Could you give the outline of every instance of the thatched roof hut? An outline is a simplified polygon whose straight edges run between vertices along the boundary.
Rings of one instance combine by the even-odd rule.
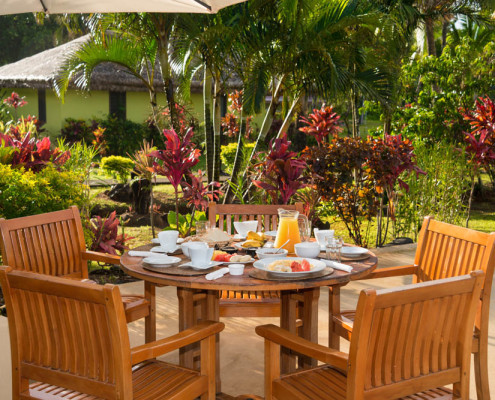
[[[5,65],[0,67],[0,88],[53,89],[61,67],[69,55],[76,51],[81,46],[89,40],[90,36],[86,35],[72,41],[13,63]],[[139,79],[127,72],[125,68],[109,63],[97,65],[92,75],[90,85],[91,90],[113,91],[117,92],[138,91],[147,90]],[[238,79],[232,79],[227,82],[227,86],[232,89],[239,89],[243,86]],[[198,92],[202,90],[201,80],[193,80],[191,87],[191,92]],[[157,88],[161,86],[161,76],[155,79]],[[75,85],[71,83],[70,88],[75,89]]]

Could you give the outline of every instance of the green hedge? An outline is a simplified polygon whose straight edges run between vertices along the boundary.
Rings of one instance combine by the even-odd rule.
[[[234,165],[235,157],[237,149],[237,144],[238,143],[234,142],[227,145],[221,146],[221,155],[220,155],[222,163],[224,166],[227,173],[232,173],[233,165]],[[249,151],[249,155],[254,147],[254,143],[244,143],[244,150],[243,155],[245,155],[247,151]],[[241,172],[245,169],[245,157],[243,157]]]
[[[57,170],[53,165],[49,165],[39,172],[26,171],[22,168],[12,168],[11,166],[0,164],[0,216],[7,219],[43,213],[65,209],[72,205],[82,206],[84,202],[84,198],[83,193],[85,186],[79,182],[83,181],[81,175],[73,172]]]
[[[103,170],[121,183],[126,183],[135,164],[130,158],[118,156],[112,156],[108,157],[104,157],[102,158],[100,166]]]

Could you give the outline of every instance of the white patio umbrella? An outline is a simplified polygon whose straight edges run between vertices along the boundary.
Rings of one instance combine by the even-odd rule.
[[[69,13],[92,13],[97,12],[102,13],[125,12],[149,12],[184,13],[215,13],[219,10],[230,5],[243,2],[247,0],[0,0],[0,15],[30,12],[44,12],[52,14]]]

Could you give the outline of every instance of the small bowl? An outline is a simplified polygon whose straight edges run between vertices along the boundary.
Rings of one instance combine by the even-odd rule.
[[[235,221],[234,223],[234,227],[236,231],[240,236],[245,238],[247,235],[249,231],[251,231],[256,232],[258,225],[258,221],[256,220],[252,220],[254,221]]]
[[[315,258],[319,255],[320,251],[321,251],[320,246],[317,242],[301,242],[303,243],[298,243],[294,245],[296,255],[300,257],[307,258]]]
[[[233,254],[237,252],[239,250],[232,246],[228,246],[226,247],[222,247],[220,250],[225,252],[229,254]]]
[[[256,255],[256,251],[260,248],[258,247],[251,247],[247,248],[244,248],[245,253],[251,256],[252,257],[254,257]]]
[[[244,269],[244,265],[242,264],[231,264],[228,266],[230,275],[243,275]]]
[[[267,248],[261,248],[257,250],[256,251],[256,255],[257,255],[259,259],[263,259],[275,257],[283,257],[287,255],[289,250],[285,249]],[[278,250],[280,250],[276,254],[274,253]]]

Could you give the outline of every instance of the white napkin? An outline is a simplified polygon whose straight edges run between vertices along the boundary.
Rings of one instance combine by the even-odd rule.
[[[206,275],[205,278],[208,280],[213,280],[218,279],[222,277],[227,273],[229,272],[229,269],[226,267],[224,267],[217,270]]]
[[[152,256],[154,257],[159,256],[157,257],[161,256],[155,252],[145,251],[138,251],[132,250],[127,254],[132,257],[148,257]],[[163,256],[166,256],[166,254],[163,254]]]
[[[335,269],[344,271],[349,272],[349,273],[353,271],[353,269],[351,266],[333,261],[324,259],[321,259],[321,262],[322,261],[328,266]]]

